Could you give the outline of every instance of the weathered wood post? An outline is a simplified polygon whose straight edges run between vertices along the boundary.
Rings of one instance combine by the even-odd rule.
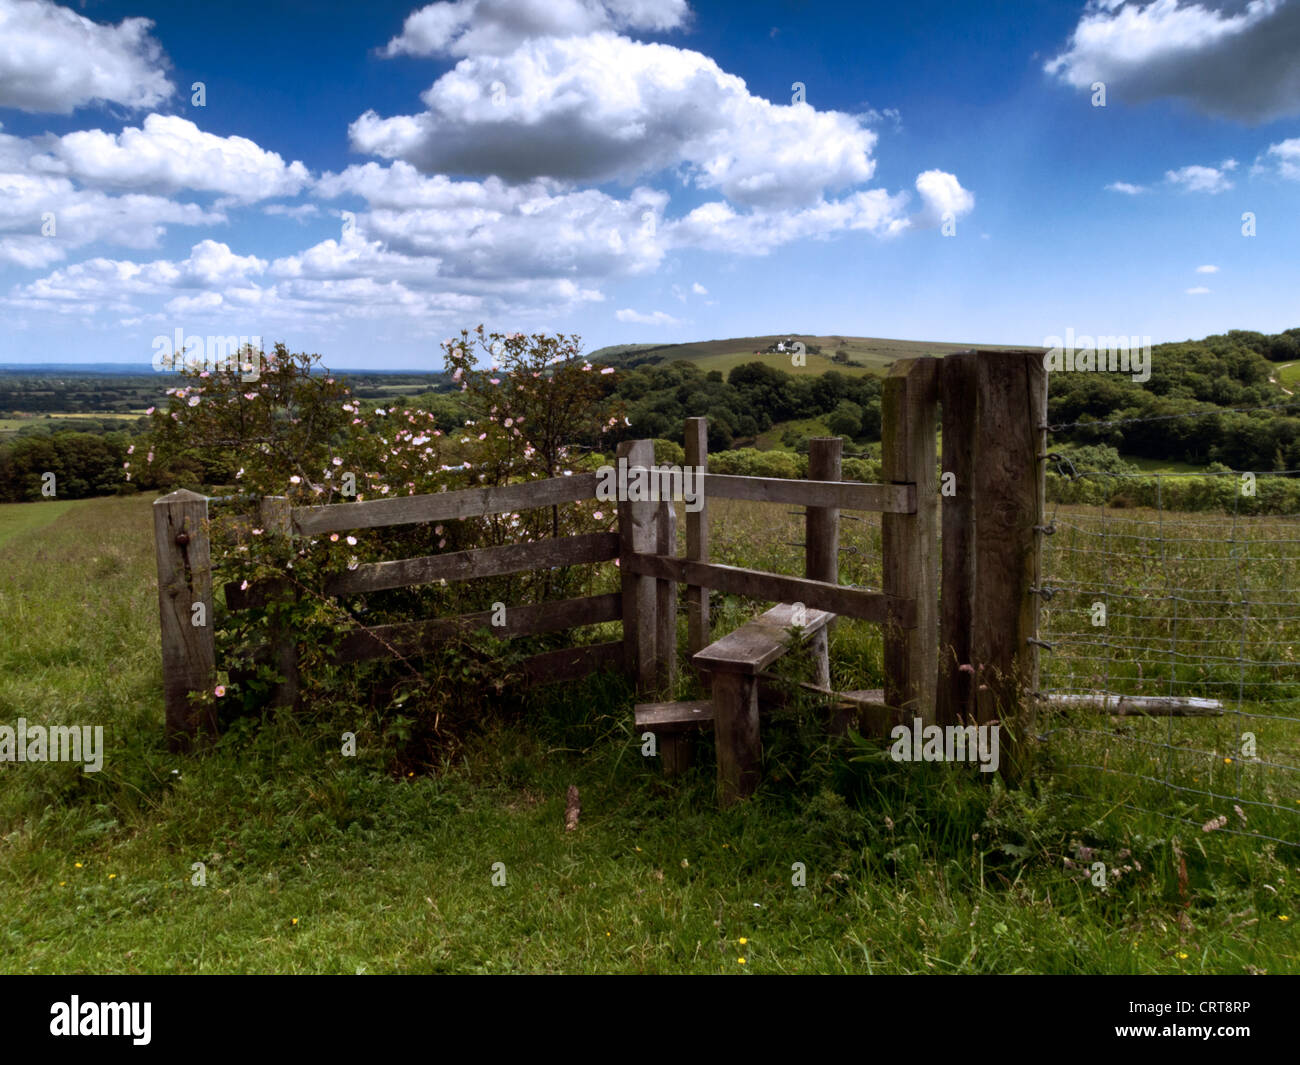
[[[758,695],[758,679],[755,674],[726,668],[712,671],[712,691],[714,707],[714,728],[717,758],[719,805],[725,808],[753,795],[761,779],[761,748]]]
[[[215,674],[215,651],[213,629],[213,600],[207,498],[183,489],[157,499],[153,505],[161,637],[166,741],[171,751],[185,751],[195,743],[200,732],[216,733],[215,705],[196,708],[189,699],[192,692],[211,692]]]
[[[937,724],[975,723],[974,680],[971,653],[974,599],[974,475],[976,436],[976,352],[961,352],[946,356],[941,362],[942,440],[941,494],[942,530],[940,645],[937,682]]]
[[[883,591],[892,597],[915,600],[914,625],[900,615],[886,623],[884,637],[885,703],[894,708],[892,724],[909,725],[918,716],[926,726],[935,722],[936,663],[938,650],[938,495],[936,481],[936,437],[938,406],[938,360],[930,357],[895,361],[884,383],[882,399],[882,479],[887,483],[916,485],[916,511],[912,514],[884,513],[882,519]]]
[[[688,616],[688,651],[692,656],[711,642],[710,629],[709,589],[696,585],[688,585],[686,593]],[[709,559],[709,540],[707,498],[702,486],[698,511],[686,510],[686,558],[690,561],[707,563]],[[707,471],[708,450],[707,437],[707,418],[693,417],[685,420],[685,463],[703,473]]]
[[[271,637],[272,660],[282,679],[276,688],[271,704],[277,707],[296,707],[299,691],[298,646],[295,632],[290,625],[278,624],[273,626]],[[263,497],[260,508],[261,519],[265,534],[288,538],[293,537],[292,509],[286,497]],[[288,602],[295,602],[299,599],[297,587],[286,587],[284,591]]]
[[[665,699],[674,695],[677,677],[677,606],[678,586],[676,582],[658,578],[656,584],[656,682]],[[676,557],[677,530],[677,517],[674,502],[670,499],[658,503],[656,518],[656,554]]]
[[[971,653],[977,684],[974,701],[978,724],[1000,722],[1000,770],[1009,783],[1020,782],[1029,768],[1033,737],[1035,675],[1037,666],[1038,598],[1035,593],[1043,506],[1043,463],[1047,382],[1041,354],[1030,352],[980,351],[975,362],[974,567]]]
[[[1045,486],[1046,375],[1040,354],[1021,351],[973,351],[951,355],[943,360],[943,467],[950,486],[943,498],[943,535],[941,649],[938,671],[941,724],[999,724],[999,770],[1010,783],[1021,781],[1030,764],[1037,668],[1038,580]]]
[[[838,584],[839,512],[837,508],[807,506],[805,522],[805,574],[807,578]],[[842,439],[838,437],[810,439],[808,479],[818,481],[840,481],[842,476]],[[829,632],[831,625],[820,627],[811,639],[816,668],[815,683],[824,688],[831,688],[831,679],[829,661]]]
[[[635,554],[654,554],[657,542],[656,503],[620,500],[618,504],[625,668],[636,684],[639,695],[653,694],[657,686],[655,654],[657,640],[655,579],[633,573],[629,558]],[[626,461],[630,481],[635,468],[649,469],[654,465],[653,443],[649,439],[620,442],[616,459]]]

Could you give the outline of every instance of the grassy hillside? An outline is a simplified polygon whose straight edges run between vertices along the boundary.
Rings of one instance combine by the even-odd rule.
[[[834,368],[848,375],[881,374],[897,359],[925,355],[944,355],[974,347],[992,347],[987,345],[918,341],[834,335],[816,335],[795,333],[660,345],[638,344],[607,347],[591,353],[591,358],[637,363],[651,360],[665,362],[683,359],[697,365],[703,372],[720,371],[725,377],[733,367],[755,360],[755,351],[762,352],[779,341],[793,337],[807,346],[821,348],[821,355],[808,353],[806,367],[792,366],[788,356],[770,353],[758,357],[792,374],[818,375]],[[855,365],[844,365],[833,362],[832,355],[842,350]]]

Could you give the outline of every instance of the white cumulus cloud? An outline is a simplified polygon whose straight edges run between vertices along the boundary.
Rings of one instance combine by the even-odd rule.
[[[166,63],[160,44],[150,36],[152,20],[130,17],[115,25],[98,23],[48,0],[0,0],[0,106],[28,111],[64,114],[96,101],[115,103],[134,108],[156,107],[175,91],[165,72]]]
[[[690,12],[685,0],[459,0],[429,4],[407,17],[401,34],[390,41],[383,53],[388,56],[404,55],[423,56],[441,55],[506,54],[527,40],[539,37],[583,36],[602,30],[634,29],[664,31],[681,27]]]
[[[221,137],[200,130],[194,123],[181,117],[150,114],[141,127],[128,127],[118,135],[99,130],[81,130],[55,139],[32,162],[34,169],[66,175],[85,183],[122,188],[148,188],[166,191],[189,189],[224,193],[243,203],[274,196],[294,196],[311,178],[301,161],[286,165],[279,154],[264,150],[252,141],[239,136]]]
[[[1224,2],[1090,0],[1064,51],[1045,63],[1045,71],[1071,87],[1090,91],[1094,81],[1106,83],[1109,102],[1180,98],[1203,113],[1256,123],[1300,113],[1300,66],[1295,59],[1300,42],[1300,4],[1283,0],[1235,0]]]

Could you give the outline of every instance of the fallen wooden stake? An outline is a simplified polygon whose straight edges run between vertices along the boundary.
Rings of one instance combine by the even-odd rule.
[[[1195,697],[1153,696],[1131,696],[1102,692],[1079,694],[1050,693],[1039,699],[1052,707],[1090,709],[1119,716],[1143,715],[1148,716],[1221,716],[1224,712],[1223,704],[1219,700]]]

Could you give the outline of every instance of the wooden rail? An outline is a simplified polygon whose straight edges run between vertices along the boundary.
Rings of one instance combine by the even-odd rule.
[[[588,473],[505,486],[467,489],[459,491],[309,507],[294,507],[291,514],[295,532],[307,535],[408,524],[453,520],[512,512],[595,498],[597,474]]]

